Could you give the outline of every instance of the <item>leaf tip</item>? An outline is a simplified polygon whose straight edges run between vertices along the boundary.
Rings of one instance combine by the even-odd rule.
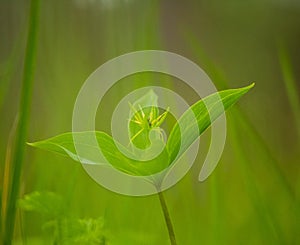
[[[40,142],[41,141],[36,141],[38,142],[26,142],[27,145],[33,147],[35,147],[39,148]]]
[[[240,89],[243,91],[243,94],[247,93],[248,91],[252,89],[255,85],[255,82],[252,82],[251,84]]]
[[[250,89],[254,87],[256,83],[254,82],[253,82],[247,87]]]

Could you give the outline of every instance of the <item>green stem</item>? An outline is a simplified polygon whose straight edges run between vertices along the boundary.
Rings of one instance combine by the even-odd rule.
[[[11,244],[13,236],[16,216],[16,203],[18,198],[20,186],[22,169],[28,126],[31,97],[33,82],[36,53],[38,20],[39,10],[39,0],[31,0],[29,19],[29,25],[25,57],[23,75],[22,86],[20,98],[20,105],[18,115],[18,119],[16,131],[15,143],[13,149],[13,156],[11,162],[10,161],[11,167],[10,191],[7,200],[7,207],[5,219],[5,231],[3,240],[4,244]]]
[[[159,191],[158,194],[160,202],[164,216],[165,221],[167,226],[169,236],[171,244],[171,245],[175,245],[177,244],[173,227],[170,217],[169,213],[165,200],[163,193]]]

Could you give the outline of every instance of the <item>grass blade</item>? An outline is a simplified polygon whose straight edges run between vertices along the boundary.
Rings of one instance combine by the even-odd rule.
[[[239,132],[243,130],[238,130],[239,126],[236,120],[231,120],[230,125],[230,131],[233,138],[232,143],[234,152],[239,166],[240,166],[243,177],[245,181],[246,187],[253,204],[256,211],[258,223],[260,227],[258,228],[261,232],[261,236],[268,242],[272,241],[271,244],[284,244],[284,240],[283,236],[282,231],[277,222],[274,218],[270,211],[270,207],[266,203],[259,190],[257,185],[255,176],[253,176],[253,171],[249,165],[249,161],[247,155],[247,151],[242,147],[241,140]],[[266,238],[266,234],[268,234],[268,238]],[[245,135],[242,136],[245,137]]]
[[[30,5],[29,24],[27,43],[24,65],[23,77],[19,110],[18,115],[18,120],[17,124],[15,142],[13,150],[13,154],[11,163],[11,176],[9,188],[10,189],[7,201],[7,208],[5,216],[5,222],[3,243],[8,245],[12,243],[16,216],[16,204],[18,197],[20,186],[21,175],[26,142],[30,105],[34,74],[34,69],[36,56],[37,36],[39,9],[39,0],[32,0]]]
[[[289,58],[287,51],[282,45],[279,49],[279,60],[281,68],[284,83],[286,90],[287,96],[296,122],[296,126],[299,139],[300,139],[300,105],[299,92],[297,88],[296,82],[293,71],[290,59]]]
[[[296,82],[290,58],[287,49],[282,44],[279,48],[279,61],[284,82],[287,95],[294,118],[296,124],[296,128],[298,136],[298,143],[300,143],[300,100]],[[300,199],[299,201],[300,195],[300,170],[298,170],[298,180],[296,184],[295,191],[295,200],[294,207],[296,216],[295,227],[299,227],[300,223],[300,212],[299,207]],[[295,244],[298,244],[300,240],[300,236],[298,233],[298,229],[296,228],[294,232],[295,240]]]

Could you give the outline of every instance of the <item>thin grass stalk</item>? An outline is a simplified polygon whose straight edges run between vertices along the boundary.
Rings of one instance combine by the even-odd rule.
[[[172,222],[171,221],[170,215],[167,207],[163,193],[164,192],[159,191],[158,194],[160,202],[161,207],[164,215],[164,217],[168,231],[169,237],[171,244],[171,245],[175,245],[177,244],[175,236],[175,234]]]
[[[259,132],[257,130],[254,125],[250,122],[249,118],[243,111],[239,109],[237,104],[236,108],[232,108],[232,112],[240,116],[236,118],[239,122],[239,125],[243,126],[245,131],[250,132],[249,135],[249,141],[254,142],[258,149],[261,149],[264,153],[267,158],[271,161],[263,161],[262,163],[264,164],[274,171],[274,173],[279,181],[281,182],[283,189],[288,195],[290,199],[294,200],[294,192],[293,188],[289,182],[287,178],[282,172],[280,168],[280,164],[276,157],[274,155],[270,148]]]
[[[218,245],[222,243],[222,236],[221,232],[222,228],[222,222],[220,202],[220,195],[218,177],[218,173],[216,170],[210,177],[210,191],[211,211],[211,219],[212,223],[211,230],[211,244],[213,244]]]
[[[285,46],[282,43],[279,47],[279,62],[281,67],[281,71],[283,79],[285,86],[285,88],[289,102],[296,124],[296,128],[298,135],[298,145],[300,142],[300,99],[297,87],[297,83],[291,62],[291,59]],[[295,211],[295,218],[294,225],[295,229],[294,232],[294,236],[295,244],[299,244],[300,240],[300,236],[298,230],[299,225],[300,227],[300,212],[299,208],[300,198],[299,200],[300,192],[300,188],[298,187],[300,183],[300,171],[298,171],[298,180],[295,186],[295,200],[293,204],[293,207]]]
[[[2,240],[4,233],[4,225],[6,217],[7,202],[8,197],[8,193],[10,185],[10,176],[11,168],[10,164],[12,155],[12,149],[14,141],[15,136],[16,126],[17,120],[15,120],[12,128],[10,132],[8,140],[6,149],[6,153],[4,165],[2,185],[1,207],[0,214],[1,212],[1,216],[0,225],[1,223],[0,230],[0,239]]]
[[[279,49],[279,61],[281,68],[282,75],[285,87],[285,88],[292,112],[296,123],[296,127],[298,135],[299,140],[300,138],[300,101],[295,77],[294,76],[293,68],[292,67],[291,60],[285,47],[281,46]]]
[[[247,191],[251,199],[255,209],[257,215],[257,219],[261,222],[258,222],[261,235],[267,242],[274,244],[284,244],[284,238],[283,233],[280,226],[271,213],[270,208],[265,202],[264,198],[260,192],[252,169],[249,164],[249,161],[247,157],[247,152],[241,144],[241,139],[239,134],[240,130],[236,130],[239,128],[236,118],[230,121],[231,128],[230,133],[233,137],[232,144],[233,149],[239,166],[244,177],[243,178],[245,181]]]
[[[37,36],[39,9],[39,0],[32,0],[30,4],[29,22],[27,42],[24,65],[22,87],[21,91],[20,104],[18,115],[18,119],[14,146],[12,150],[13,155],[10,163],[11,171],[10,185],[8,194],[6,215],[5,222],[3,244],[12,244],[15,224],[16,212],[16,205],[19,193],[20,187],[22,169],[24,157],[25,145],[27,136],[29,116],[32,91],[36,56]]]

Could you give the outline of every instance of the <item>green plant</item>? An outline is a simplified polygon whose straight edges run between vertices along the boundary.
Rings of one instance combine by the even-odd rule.
[[[104,219],[101,217],[95,219],[89,218],[81,219],[83,218],[73,218],[68,216],[67,209],[62,197],[52,192],[40,192],[36,191],[26,195],[21,199],[19,201],[19,206],[22,210],[27,211],[36,212],[40,214],[46,221],[43,226],[43,229],[52,231],[51,236],[53,240],[53,244],[62,244],[66,245],[71,244],[106,244],[106,239],[104,225]]]
[[[85,132],[67,133],[59,135],[49,139],[28,144],[35,147],[52,151],[70,157],[75,160],[84,163],[98,163],[93,158],[94,154],[99,150],[92,146],[90,142],[90,137],[95,135],[102,152],[105,157],[112,166],[128,174],[134,175],[145,176],[151,175],[164,169],[169,166],[188,149],[197,138],[226,110],[236,102],[254,86],[254,83],[244,88],[224,90],[206,97],[192,105],[179,119],[172,129],[166,142],[161,135],[160,126],[166,118],[168,112],[166,111],[159,115],[159,109],[157,105],[157,97],[155,93],[151,91],[134,103],[131,107],[132,113],[129,124],[128,131],[131,141],[128,147],[124,146],[117,142],[110,136],[103,132]],[[157,144],[166,143],[163,151],[154,159],[145,161],[138,161],[124,155],[119,149],[126,152],[130,156],[131,152],[129,147],[133,145],[142,149],[146,149],[150,144],[150,137],[153,144]],[[176,244],[175,234],[165,200],[163,194],[160,189],[161,182],[150,179],[157,189],[159,193],[159,198],[162,208],[169,233],[171,244]],[[86,153],[77,154],[73,140],[74,135],[79,137],[80,142],[75,142],[85,147]],[[152,106],[148,107],[141,106],[146,101],[150,101]],[[149,137],[150,131],[154,132],[152,136]],[[198,129],[195,135],[195,126]],[[191,119],[195,117],[196,122]]]
[[[24,63],[23,78],[20,99],[20,103],[16,123],[12,128],[12,134],[14,137],[11,143],[7,148],[7,158],[5,164],[5,173],[3,187],[6,187],[2,191],[2,203],[6,205],[1,205],[1,230],[0,234],[3,244],[11,244],[14,232],[16,212],[16,203],[18,198],[21,181],[21,177],[22,171],[26,140],[27,136],[30,107],[32,89],[33,85],[34,71],[37,47],[37,41],[39,18],[39,8],[40,0],[32,0],[30,6],[29,21],[27,43]]]

